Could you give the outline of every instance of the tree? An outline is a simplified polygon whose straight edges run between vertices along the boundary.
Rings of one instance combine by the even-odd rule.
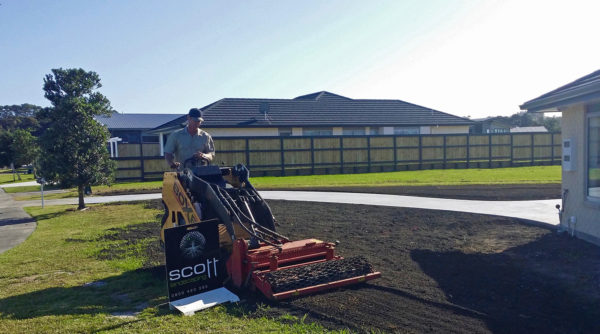
[[[520,112],[512,115],[508,117],[504,116],[497,116],[496,118],[509,124],[514,127],[544,126],[549,132],[561,132],[561,117],[544,117],[543,114],[539,117],[535,117],[530,113],[524,112]]]
[[[23,165],[32,163],[36,157],[38,149],[36,139],[29,131],[22,129],[18,129],[13,131],[6,131],[0,130],[0,166],[10,166],[13,172],[13,182],[15,179],[15,173],[20,181],[21,180],[20,176],[16,172],[15,168]]]
[[[17,129],[25,129],[31,131],[37,131],[39,128],[39,123],[36,118],[36,115],[43,107],[25,103],[20,105],[10,105],[0,106],[0,128],[11,131]]]
[[[561,119],[563,119],[559,116],[557,117],[544,117],[543,120],[543,124],[549,132],[554,132],[552,133],[561,132]]]
[[[12,137],[11,133],[0,128],[0,167],[9,166],[12,160],[12,153],[11,149]]]
[[[40,155],[37,161],[37,173],[49,182],[58,182],[64,187],[71,187],[76,186],[78,190],[79,204],[78,209],[85,209],[84,190],[87,186],[102,184],[110,184],[113,178],[116,163],[110,159],[106,144],[109,136],[108,129],[93,119],[97,115],[110,115],[113,110],[108,99],[96,90],[102,87],[98,73],[92,72],[87,72],[82,69],[52,69],[52,73],[45,76],[43,89],[47,98],[53,106],[42,110],[38,114],[41,123],[49,124],[40,137]]]

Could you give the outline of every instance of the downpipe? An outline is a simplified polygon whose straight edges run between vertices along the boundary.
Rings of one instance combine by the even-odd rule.
[[[561,199],[561,204],[557,204],[556,207],[558,211],[559,219],[559,227],[557,231],[559,234],[565,232],[569,233],[571,237],[574,237],[576,220],[575,216],[569,217],[568,221],[563,223],[563,216],[566,203],[569,191],[568,189],[565,189],[562,194]]]
[[[563,219],[562,219],[568,193],[569,189],[565,189],[562,194],[561,199],[561,204],[556,204],[556,209],[558,210],[559,220],[559,227],[557,232],[560,234],[566,231],[565,227],[563,223]]]

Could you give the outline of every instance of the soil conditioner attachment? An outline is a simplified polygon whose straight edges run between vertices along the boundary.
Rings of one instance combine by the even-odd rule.
[[[257,289],[269,299],[278,300],[372,280],[381,276],[380,272],[375,272],[370,264],[363,257],[343,258],[335,254],[335,244],[314,239],[292,241],[275,231],[276,222],[269,207],[249,181],[249,171],[244,165],[232,167],[204,166],[190,167],[178,172],[165,172],[164,177],[162,195],[165,212],[162,223],[161,242],[165,243],[165,230],[187,225],[214,226],[214,235],[218,237],[218,246],[224,268],[226,278],[223,282],[239,290]]]

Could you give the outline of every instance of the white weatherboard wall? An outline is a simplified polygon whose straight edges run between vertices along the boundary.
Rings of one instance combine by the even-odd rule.
[[[430,129],[430,133],[433,134],[465,134],[469,133],[469,126],[431,126]]]
[[[585,129],[586,125],[586,119],[585,106],[581,104],[569,106],[562,111],[562,138],[572,140],[571,144],[575,159],[573,171],[562,171],[562,189],[568,191],[561,224],[562,228],[568,230],[573,227],[575,235],[583,239],[600,245],[600,202],[589,200],[586,193],[586,133]]]
[[[248,137],[255,136],[279,136],[278,128],[204,128],[202,129],[209,133],[214,137],[224,137],[233,136],[231,137],[240,136]]]
[[[232,137],[241,136],[245,137],[258,136],[279,136],[279,129],[275,127],[271,128],[202,128],[214,137]],[[421,134],[466,134],[470,131],[468,126],[421,126],[420,129]],[[303,131],[301,127],[292,127],[292,136],[302,136]],[[383,135],[394,135],[394,127],[383,127]],[[332,127],[333,135],[343,135],[343,127]],[[366,134],[368,134],[369,127],[365,127]]]

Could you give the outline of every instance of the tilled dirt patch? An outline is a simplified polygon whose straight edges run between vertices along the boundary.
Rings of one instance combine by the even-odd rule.
[[[598,247],[543,228],[526,225],[515,219],[440,211],[382,207],[277,201],[271,203],[275,216],[279,218],[281,232],[295,238],[317,237],[326,240],[339,240],[338,252],[345,256],[365,255],[384,276],[380,279],[356,288],[346,289],[300,298],[279,305],[298,312],[309,311],[322,322],[335,328],[339,326],[361,331],[377,329],[389,332],[529,332],[560,333],[600,331],[600,251]]]
[[[316,321],[331,329],[347,328],[359,332],[373,331],[423,333],[600,333],[600,248],[551,229],[528,225],[516,219],[454,212],[356,205],[277,201],[268,201],[278,222],[278,231],[292,239],[313,238],[329,241],[339,241],[337,253],[346,257],[365,256],[383,277],[365,284],[276,303],[268,302],[257,294],[244,293],[242,305],[249,316],[275,316],[288,313],[307,317],[306,321]],[[158,257],[161,253],[151,248],[149,257]],[[255,307],[259,303],[266,303],[270,308]],[[239,307],[232,308],[232,312],[239,312]]]

